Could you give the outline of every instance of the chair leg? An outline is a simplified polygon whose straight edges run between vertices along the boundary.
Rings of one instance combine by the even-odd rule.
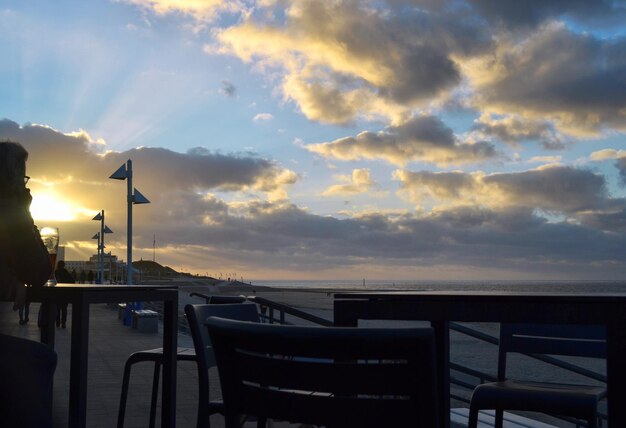
[[[122,390],[121,394],[118,415],[117,428],[123,428],[124,423],[125,411],[127,400],[129,382],[130,374],[130,370],[132,363],[130,360],[127,360],[125,365],[123,377]]]
[[[152,392],[150,414],[150,419],[149,428],[155,428],[156,413],[157,401],[158,397],[159,377],[160,377],[161,365],[159,361],[155,361],[153,380]]]
[[[503,426],[503,416],[504,410],[502,409],[496,409],[496,413],[495,428],[502,428]]]
[[[478,418],[478,409],[476,408],[470,407],[468,422],[468,428],[477,428]]]

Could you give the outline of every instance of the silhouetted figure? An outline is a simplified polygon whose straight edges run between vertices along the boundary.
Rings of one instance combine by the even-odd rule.
[[[26,284],[39,288],[45,284],[51,272],[49,255],[33,222],[29,209],[32,198],[26,184],[29,179],[26,175],[26,160],[29,153],[18,143],[0,142],[0,425],[4,427],[29,428],[48,428],[52,426],[52,382],[57,361],[56,353],[48,346],[32,341],[7,335],[2,326],[14,324],[14,319],[11,315],[11,306],[15,311],[26,304]]]
[[[22,306],[18,306],[19,322],[20,325],[23,325],[29,322],[29,311],[30,303],[27,299]]]
[[[94,279],[94,272],[91,270],[88,271],[87,277],[88,281],[90,284],[93,283]]]
[[[83,270],[81,270],[79,278],[80,278],[80,283],[83,284],[86,282],[87,276],[86,272]]]
[[[73,277],[65,267],[65,264],[63,260],[60,260],[57,264],[57,268],[55,271],[55,277],[58,283],[73,283],[75,282]],[[59,327],[66,328],[67,313],[68,301],[57,301],[57,307],[56,326]]]

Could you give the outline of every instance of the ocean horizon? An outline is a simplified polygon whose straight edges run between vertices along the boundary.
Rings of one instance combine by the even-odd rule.
[[[427,290],[438,291],[546,291],[557,292],[594,292],[601,293],[626,291],[626,280],[486,280],[450,281],[442,280],[438,281],[418,280],[364,280],[265,280],[253,281],[252,285],[280,288],[291,288],[337,290],[372,290],[423,291]]]

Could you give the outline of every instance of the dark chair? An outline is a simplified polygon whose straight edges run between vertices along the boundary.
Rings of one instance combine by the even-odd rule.
[[[212,296],[210,305],[186,305],[185,310],[195,348],[177,348],[177,361],[188,361],[197,362],[198,366],[199,392],[199,404],[197,422],[197,427],[209,427],[209,415],[221,410],[221,404],[209,404],[208,393],[208,369],[216,365],[212,352],[208,349],[203,349],[202,354],[205,358],[198,360],[196,343],[203,343],[205,348],[210,348],[210,343],[205,329],[202,322],[215,311],[216,315],[259,322],[259,317],[255,304],[232,304],[232,302],[241,302],[246,300],[241,297],[225,298],[231,296]],[[155,424],[159,381],[163,356],[163,348],[138,351],[130,355],[125,364],[118,416],[117,428],[123,428],[124,423],[130,376],[130,372],[133,365],[140,362],[153,362],[154,366],[149,427],[154,428]],[[207,313],[198,322],[197,315]],[[193,310],[188,311],[187,307],[198,308]],[[215,297],[226,297],[223,299]]]
[[[599,386],[576,385],[510,380],[506,378],[507,354],[513,352],[528,354],[540,354],[602,358],[606,356],[605,326],[587,325],[512,324],[501,324],[497,381],[477,386],[472,394],[468,428],[477,427],[478,410],[483,409],[496,409],[496,427],[502,428],[504,410],[514,410],[531,411],[574,418],[586,421],[589,427],[597,427],[597,406],[599,401],[606,396],[606,388]]]
[[[211,402],[209,398],[209,379],[208,372],[209,368],[215,366],[215,359],[209,335],[204,323],[208,317],[213,316],[251,322],[259,323],[260,321],[256,305],[251,303],[233,304],[185,305],[185,312],[190,328],[194,345],[198,370],[199,401],[197,419],[197,428],[209,427],[209,415],[216,413],[223,413],[223,404],[219,402]]]
[[[46,345],[30,340],[0,334],[0,425],[4,427],[43,428],[49,428],[53,427],[52,406],[53,378],[57,363],[57,355],[55,351]]]
[[[433,329],[338,328],[291,326],[249,323],[211,317],[206,322],[216,356],[224,403],[224,410],[227,428],[237,428],[242,415],[255,415],[261,420],[270,419],[340,428],[397,427],[415,427],[430,428],[439,427]]]

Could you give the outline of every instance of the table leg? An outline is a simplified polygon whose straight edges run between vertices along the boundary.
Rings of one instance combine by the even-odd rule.
[[[69,426],[72,428],[84,428],[86,424],[87,386],[88,362],[88,342],[89,320],[89,304],[83,299],[72,302],[72,320],[71,343],[70,370],[69,416]]]
[[[435,332],[435,341],[437,364],[437,376],[440,388],[439,393],[439,405],[441,426],[445,428],[450,428],[450,374],[449,363],[450,359],[449,340],[449,322],[445,321],[432,321],[431,324]]]
[[[55,302],[51,301],[42,301],[40,309],[40,314],[38,314],[38,322],[41,328],[40,335],[40,342],[54,348],[55,344],[55,325],[57,308]]]
[[[626,395],[626,366],[624,363],[626,359],[626,319],[622,318],[626,315],[623,312],[619,318],[607,324],[607,359],[608,421],[608,427],[626,427],[626,406],[624,406],[622,401]]]
[[[177,361],[176,357],[177,347],[178,298],[177,293],[173,299],[164,301],[163,338],[163,373],[162,396],[162,428],[174,428],[176,424],[176,377]]]

